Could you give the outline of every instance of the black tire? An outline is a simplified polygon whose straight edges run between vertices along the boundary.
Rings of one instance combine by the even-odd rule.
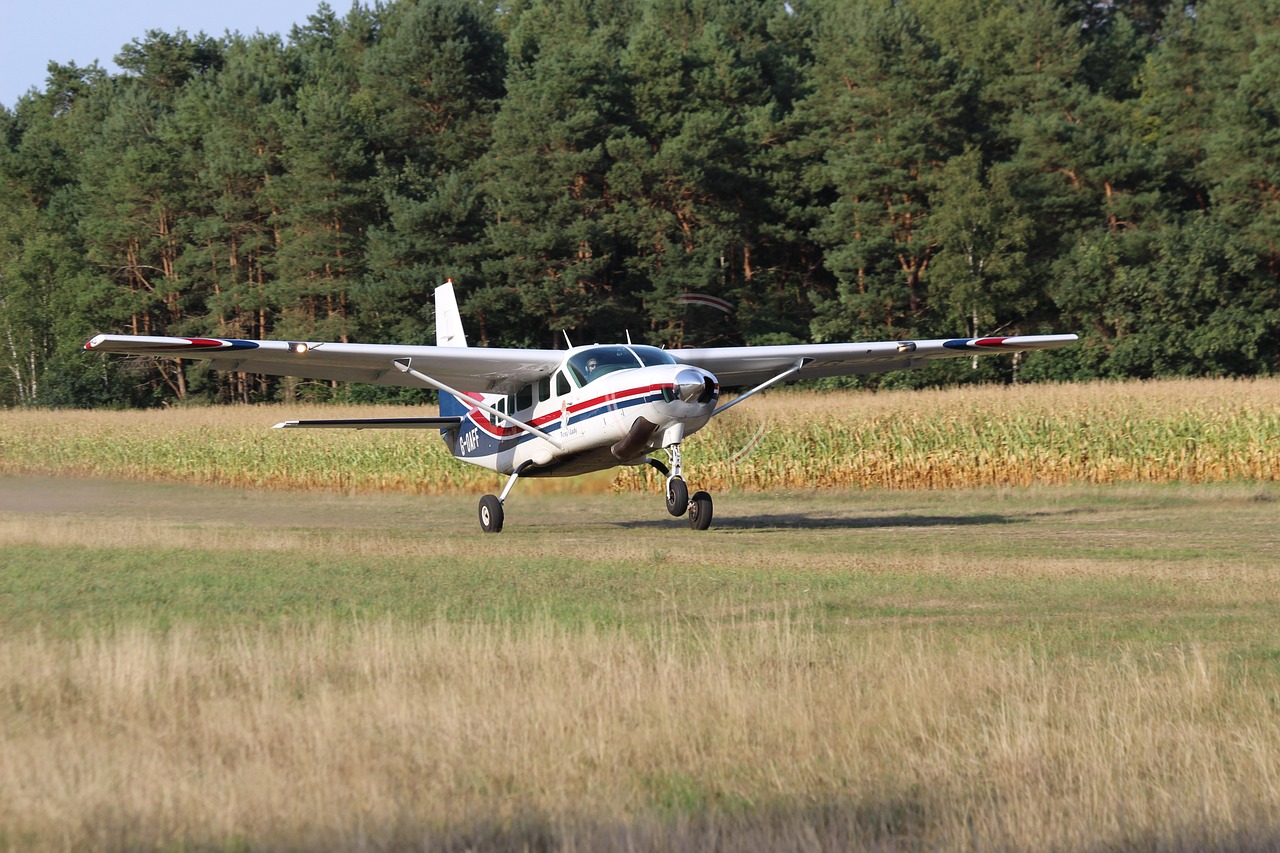
[[[713,504],[711,496],[706,491],[699,491],[692,496],[688,511],[690,527],[695,530],[705,530],[709,528],[713,515]]]
[[[678,517],[684,515],[688,509],[689,505],[688,488],[682,479],[678,477],[669,481],[666,494],[666,503],[668,511],[672,516]]]
[[[486,495],[481,498],[479,506],[479,516],[482,529],[485,533],[499,533],[503,530],[504,514],[502,505],[496,496]]]

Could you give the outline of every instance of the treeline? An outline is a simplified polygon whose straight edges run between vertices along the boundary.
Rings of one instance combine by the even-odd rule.
[[[1197,3],[919,0],[398,0],[337,15],[326,4],[287,37],[148,32],[120,51],[120,73],[51,63],[47,84],[0,113],[0,404],[145,405],[191,396],[230,400],[368,393],[82,356],[78,347],[92,332],[433,343],[432,287],[455,280],[474,344],[545,347],[623,337],[671,346],[1074,331],[1083,344],[1021,365],[1023,377],[1056,378],[1267,374],[1280,366],[1280,0],[1202,0]],[[894,381],[946,381],[1006,375],[1012,366],[985,359]],[[680,297],[692,292],[726,299],[730,312]]]

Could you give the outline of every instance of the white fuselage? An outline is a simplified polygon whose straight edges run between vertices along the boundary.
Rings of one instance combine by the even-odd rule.
[[[677,443],[709,422],[719,393],[715,378],[703,369],[678,364],[659,349],[616,345],[578,348],[569,352],[563,364],[551,375],[510,395],[468,395],[547,435],[560,445],[515,425],[506,419],[472,406],[457,429],[444,433],[454,455],[468,462],[506,474],[520,470],[526,476],[570,476],[620,465],[642,463],[648,452]]]

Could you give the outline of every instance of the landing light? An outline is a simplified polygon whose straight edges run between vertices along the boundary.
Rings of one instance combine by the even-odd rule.
[[[309,350],[309,345],[304,342],[289,342],[288,347],[293,352],[300,355],[304,354]]]

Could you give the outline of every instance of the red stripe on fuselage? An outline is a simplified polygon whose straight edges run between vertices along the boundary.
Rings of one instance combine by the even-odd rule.
[[[668,384],[653,384],[603,395],[568,407],[568,414],[572,416],[605,404],[623,402],[638,396],[645,396],[656,391],[660,391],[665,387],[673,387]],[[487,433],[496,438],[503,438],[523,432],[519,427],[498,427],[492,423],[487,413],[477,409],[470,414],[472,421]],[[527,423],[540,429],[546,424],[559,420],[563,414],[558,410],[545,414]]]

